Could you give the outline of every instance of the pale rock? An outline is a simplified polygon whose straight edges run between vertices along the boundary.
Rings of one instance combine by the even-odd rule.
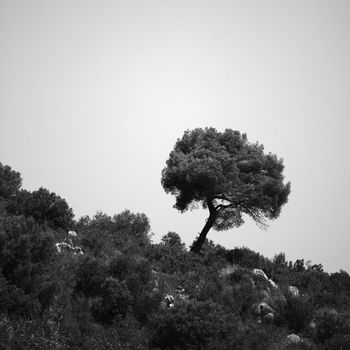
[[[183,288],[179,285],[177,286],[175,291],[177,292],[175,293],[181,294],[185,292],[185,289]]]
[[[74,231],[69,231],[68,233],[68,237],[71,238],[75,238],[79,235]]]
[[[270,305],[269,305],[265,302],[261,302],[257,304],[256,305],[253,310],[255,314],[260,316],[263,317],[267,315],[268,314],[274,314],[274,310],[272,309]]]
[[[315,321],[313,320],[309,323],[309,327],[312,329],[316,329],[317,325]]]
[[[72,254],[74,255],[82,255],[84,254],[81,247],[72,245],[68,243],[64,242],[59,242],[55,244],[56,248],[58,252],[58,253],[62,253],[63,250],[74,253]]]
[[[74,249],[70,244],[63,242],[59,242],[61,243],[56,243],[56,248],[59,253],[61,253],[63,249],[70,251],[72,251]]]
[[[272,322],[273,321],[275,316],[274,315],[271,311],[270,313],[266,314],[263,318],[264,320],[268,322]]]
[[[185,290],[182,286],[178,285],[176,288],[175,292],[176,294],[175,293],[175,298],[179,301],[183,302],[188,301],[189,297],[186,293],[185,295]]]
[[[293,286],[289,286],[288,289],[289,293],[295,297],[298,297],[300,293],[299,294],[299,289],[297,287]]]
[[[82,255],[84,254],[81,247],[77,246],[75,246],[74,251],[74,253],[72,254],[77,255]]]
[[[227,276],[233,273],[237,270],[238,267],[235,265],[227,265],[226,267],[222,268],[219,272],[219,276],[222,277]]]
[[[175,303],[175,299],[172,295],[168,294],[166,294],[164,298],[165,303],[167,307],[172,308],[174,307]]]
[[[293,334],[288,335],[287,338],[290,343],[298,344],[301,343],[301,338],[297,335],[293,333]]]
[[[272,287],[277,288],[278,288],[277,284],[271,279],[268,278],[266,274],[265,274],[263,270],[259,269],[253,269],[253,273],[257,276],[261,276],[262,277],[270,283]]]
[[[61,247],[61,243],[56,243],[55,245],[58,252],[61,253],[61,249],[62,251]]]

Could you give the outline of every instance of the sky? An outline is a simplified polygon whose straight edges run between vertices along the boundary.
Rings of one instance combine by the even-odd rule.
[[[161,172],[176,141],[188,129],[199,127],[215,127],[219,132],[228,128],[246,133],[249,141],[263,143],[266,152],[271,152],[284,159],[286,180],[291,182],[292,192],[279,218],[271,222],[267,231],[260,230],[248,217],[244,226],[223,232],[209,231],[208,238],[228,248],[245,246],[270,258],[282,251],[288,260],[303,259],[322,264],[327,272],[350,271],[349,199],[350,141],[350,2],[346,0],[241,1],[149,0],[108,1],[74,0],[49,1],[45,0],[0,0],[0,161],[22,174],[24,189],[35,190],[42,186],[66,199],[77,219],[83,215],[93,216],[98,210],[113,215],[127,209],[146,214],[150,220],[154,243],[169,231],[176,231],[188,246],[204,226],[207,213],[202,209],[181,213],[174,209],[175,198],[165,193],[160,182]]]

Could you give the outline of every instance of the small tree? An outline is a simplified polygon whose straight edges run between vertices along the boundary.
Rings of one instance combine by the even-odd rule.
[[[219,231],[241,226],[245,222],[241,214],[247,214],[261,227],[267,227],[266,219],[274,219],[279,216],[281,208],[287,201],[290,190],[290,183],[283,184],[283,160],[272,154],[264,154],[263,146],[257,143],[249,143],[246,135],[228,128],[222,133],[213,128],[198,128],[191,131],[187,129],[181,139],[178,139],[162,173],[161,183],[166,192],[176,196],[176,202],[174,207],[182,212],[194,207],[197,202],[209,210],[209,216],[198,238],[191,247],[191,252],[199,252],[211,227]]]
[[[20,173],[13,170],[12,170],[10,166],[6,165],[3,165],[0,161],[0,198],[8,199],[12,196],[18,192],[22,184],[22,179]]]

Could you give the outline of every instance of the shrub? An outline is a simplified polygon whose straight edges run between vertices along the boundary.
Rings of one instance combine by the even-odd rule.
[[[221,306],[210,301],[203,302],[193,301],[189,304],[185,305],[181,305],[172,309],[164,310],[155,315],[151,321],[149,326],[151,334],[150,343],[150,348],[171,349],[213,349],[217,348],[222,349],[233,349],[235,337],[238,330],[237,321],[231,314],[225,312]]]

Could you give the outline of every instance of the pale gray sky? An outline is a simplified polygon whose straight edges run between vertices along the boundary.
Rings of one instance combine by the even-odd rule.
[[[257,1],[179,1],[153,1],[21,0],[0,0],[0,161],[23,174],[23,188],[33,190],[43,186],[65,198],[73,208],[77,218],[101,210],[111,215],[127,208],[134,212],[144,212],[150,219],[155,242],[168,231],[177,231],[188,245],[204,225],[207,212],[199,210],[181,214],[172,208],[174,197],[165,194],[160,184],[161,171],[176,140],[188,128],[212,126],[221,131],[230,128],[246,132],[250,141],[263,143],[266,149],[285,159],[285,178],[292,183],[292,194],[279,219],[273,221],[267,231],[262,231],[248,220],[243,227],[225,232],[210,231],[208,238],[229,248],[244,245],[271,258],[282,250],[291,261],[300,258],[323,264],[327,271],[350,270],[350,239],[348,222],[350,190],[348,186],[350,153],[349,127],[350,97],[350,2],[346,0]]]

